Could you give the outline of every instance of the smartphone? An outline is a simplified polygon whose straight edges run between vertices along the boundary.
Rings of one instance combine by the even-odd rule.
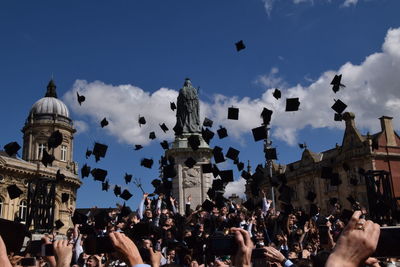
[[[30,257],[28,258],[22,258],[20,262],[20,265],[23,266],[32,266],[32,267],[36,266],[36,258]]]
[[[266,258],[264,254],[265,252],[266,251],[262,248],[256,248],[252,250],[252,256],[251,254],[252,259],[262,259]]]
[[[88,236],[85,240],[83,244],[84,250],[89,255],[105,253],[111,253],[115,251],[114,247],[109,236]]]
[[[211,237],[210,242],[210,251],[213,255],[217,256],[228,255],[233,255],[236,253],[237,249],[237,244],[233,235],[228,235],[226,236],[217,236]]]
[[[398,226],[390,226],[386,227],[381,227],[380,230],[380,234],[378,242],[377,247],[372,257],[383,258],[395,257],[396,258],[400,257],[400,247],[398,243],[400,239],[400,227]]]

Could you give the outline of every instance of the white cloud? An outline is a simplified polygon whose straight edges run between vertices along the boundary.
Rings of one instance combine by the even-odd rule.
[[[239,196],[241,198],[245,198],[245,189],[246,181],[244,178],[240,177],[241,178],[233,182],[228,183],[225,189],[224,197],[228,198],[229,197],[233,194],[235,194]]]
[[[87,131],[89,127],[87,123],[83,121],[79,120],[75,120],[74,123],[75,129],[76,127],[77,133],[75,134],[80,134],[86,132],[87,132]]]
[[[275,0],[262,0],[263,4],[264,2],[264,7],[268,15],[269,16],[270,16],[272,11]]]
[[[349,6],[353,5],[355,6],[358,2],[358,0],[345,0],[345,2],[341,5],[344,7],[351,7]]]

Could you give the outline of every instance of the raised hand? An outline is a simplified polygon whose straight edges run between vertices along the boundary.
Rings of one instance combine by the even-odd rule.
[[[231,228],[231,231],[234,233],[236,242],[238,245],[238,250],[234,258],[234,266],[245,266],[243,267],[251,266],[251,256],[254,246],[249,234],[248,231],[244,230],[240,228]]]
[[[56,240],[53,244],[54,248],[54,252],[56,256],[56,266],[59,267],[69,267],[71,263],[72,257],[72,251],[73,245],[68,242],[70,241],[66,240]]]
[[[117,232],[113,232],[108,234],[116,250],[120,255],[123,261],[124,261],[131,266],[133,266],[139,264],[143,264],[143,261],[138,250],[136,246],[131,239],[126,236],[125,234]]]

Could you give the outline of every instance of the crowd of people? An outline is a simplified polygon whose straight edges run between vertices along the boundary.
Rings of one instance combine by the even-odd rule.
[[[332,208],[332,213],[323,215],[317,212],[311,216],[301,209],[274,209],[262,191],[262,205],[249,209],[240,204],[229,201],[219,204],[210,202],[196,207],[191,207],[191,196],[187,198],[185,213],[181,215],[177,210],[177,201],[173,198],[160,195],[151,199],[148,194],[144,194],[137,211],[133,211],[124,205],[116,208],[104,211],[94,208],[87,214],[80,214],[75,211],[71,216],[74,223],[74,228],[69,229],[65,239],[58,240],[50,235],[43,236],[42,243],[53,244],[54,255],[41,256],[37,255],[29,255],[29,243],[25,257],[36,257],[36,266],[63,267],[92,267],[125,266],[129,267],[154,266],[304,266],[381,266],[378,260],[370,257],[376,248],[380,232],[379,225],[363,217],[362,212],[358,210],[346,217],[340,206],[336,203]],[[7,252],[2,239],[0,239],[0,267],[20,267],[22,256]]]

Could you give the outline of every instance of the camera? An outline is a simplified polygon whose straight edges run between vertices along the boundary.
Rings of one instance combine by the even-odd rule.
[[[105,253],[111,253],[115,251],[114,247],[111,240],[109,236],[89,236],[84,240],[83,247],[84,249],[87,254],[91,255]]]
[[[380,234],[378,242],[377,247],[372,257],[382,258],[397,257],[395,258],[400,257],[400,248],[398,245],[398,243],[400,239],[400,227],[398,226],[389,226],[387,227],[381,227]]]

